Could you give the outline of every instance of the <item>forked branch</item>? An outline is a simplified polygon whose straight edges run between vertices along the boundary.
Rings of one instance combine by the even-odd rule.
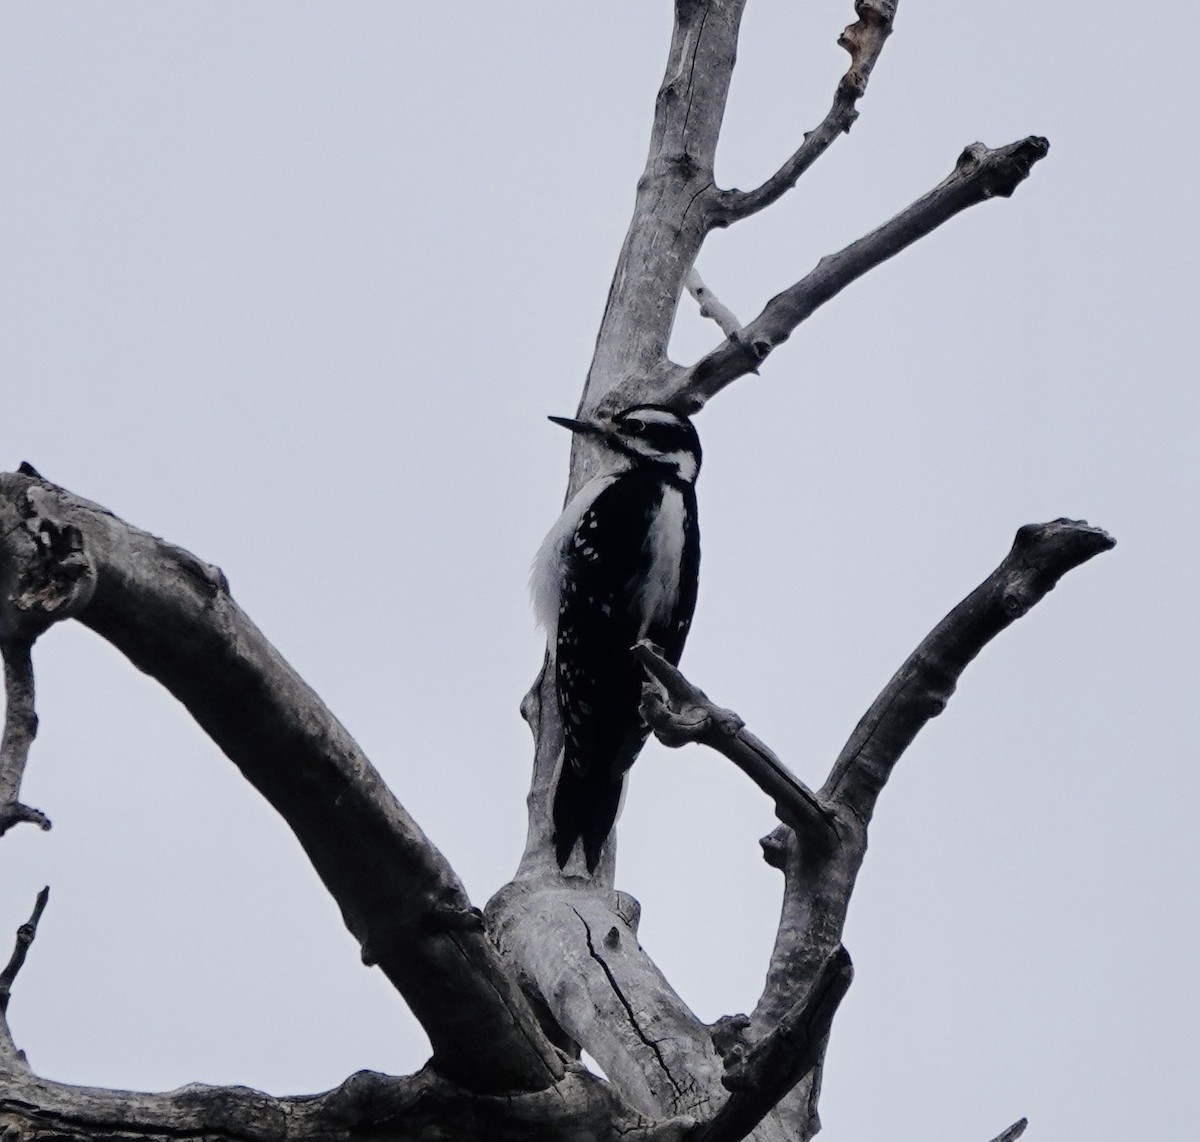
[[[858,278],[969,207],[997,196],[1010,196],[1035,163],[1046,155],[1050,144],[1043,138],[1033,136],[994,150],[976,142],[963,151],[953,172],[940,184],[888,222],[837,253],[823,257],[812,272],[770,300],[759,315],[741,330],[738,340],[728,340],[688,369],[681,369],[670,398],[693,412],[733,380],[757,369],[760,363],[820,306]]]
[[[71,596],[76,616],[169,690],[286,820],[339,906],[368,963],[377,963],[411,1007],[430,1037],[438,1071],[472,1091],[544,1090],[563,1076],[562,1063],[488,938],[457,876],[392,794],[350,735],[233,601],[221,571],[51,484],[26,474],[0,474],[0,517],[20,520],[0,554],[0,583],[49,584],[45,592],[5,592],[5,598],[57,601],[57,574],[37,536],[66,535],[90,572],[91,591]]]
[[[839,822],[840,845],[815,862],[793,830],[781,825],[763,843],[767,861],[785,871],[783,910],[763,995],[753,1015],[751,1035],[760,1034],[796,1002],[798,983],[827,957],[840,939],[853,887],[866,850],[867,829],[879,795],[900,757],[926,722],[944,709],[963,671],[989,641],[1041,600],[1064,574],[1114,545],[1112,537],[1082,521],[1061,520],[1019,528],[1012,548],[993,573],[936,626],[900,668],[855,728],[818,796]]]
[[[851,894],[866,849],[867,827],[885,780],[921,727],[944,708],[961,673],[988,641],[1041,600],[1065,573],[1114,545],[1107,533],[1078,521],[1058,520],[1019,528],[1012,549],[994,572],[938,624],[908,659],[857,726],[820,793],[809,791],[770,751],[747,732],[740,718],[716,705],[645,642],[634,649],[653,680],[645,689],[642,711],[655,732],[670,747],[689,741],[707,744],[743,768],[775,802],[787,823],[763,841],[765,857],[785,873],[784,902],[764,992],[750,1019],[740,1018],[735,1045],[724,1052],[727,1065],[741,1053],[757,1057],[816,995],[810,981],[828,976],[838,950]],[[820,1063],[819,1045],[808,1069]]]
[[[711,217],[713,226],[725,226],[769,206],[787,192],[840,135],[848,133],[858,115],[857,102],[865,92],[868,80],[893,26],[898,0],[857,0],[855,7],[859,19],[843,32],[837,43],[851,54],[850,67],[838,84],[831,108],[819,126],[805,135],[802,144],[774,175],[756,189],[746,192],[733,189],[718,192],[712,200]]]

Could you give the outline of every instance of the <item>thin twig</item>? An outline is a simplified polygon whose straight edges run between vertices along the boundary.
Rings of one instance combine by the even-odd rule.
[[[823,257],[813,271],[769,301],[761,313],[742,330],[738,341],[728,340],[688,369],[681,369],[674,398],[693,412],[733,380],[757,369],[762,360],[789,337],[796,327],[818,308],[863,274],[896,254],[965,209],[990,198],[1010,196],[1035,163],[1046,155],[1050,144],[1043,138],[1033,136],[993,150],[977,142],[963,150],[954,170],[945,180],[889,221],[837,253]]]
[[[991,1141],[993,1142],[1014,1142],[1022,1136],[1028,1124],[1027,1119],[1021,1118],[1009,1128],[1001,1134]]]
[[[898,0],[857,0],[855,5],[858,21],[844,30],[837,43],[852,55],[850,67],[838,84],[831,108],[819,126],[805,135],[801,146],[774,175],[756,189],[745,193],[734,189],[721,192],[716,198],[713,209],[713,224],[722,226],[746,217],[772,204],[793,187],[801,176],[841,135],[848,132],[858,116],[856,105],[864,93],[872,70],[892,29]]]
[[[734,712],[717,706],[676,668],[660,656],[651,643],[642,640],[632,651],[661,689],[648,685],[643,692],[642,713],[660,741],[672,748],[691,742],[709,746],[736,764],[774,801],[781,818],[823,849],[837,842],[835,814],[760,740],[746,730],[742,719]]]
[[[44,830],[50,829],[50,821],[41,811],[22,804],[17,798],[32,743],[36,735],[38,722],[34,706],[34,675],[31,656],[32,640],[18,637],[0,639],[5,681],[5,717],[3,735],[0,739],[0,836],[19,822],[35,823]]]
[[[49,890],[47,885],[38,894],[30,918],[18,928],[13,951],[8,963],[0,975],[0,1071],[27,1070],[28,1066],[23,1052],[17,1048],[8,1025],[7,1014],[13,984],[24,963],[30,947],[36,935],[39,922],[48,902]]]
[[[727,338],[736,339],[740,336],[741,323],[733,312],[723,304],[703,281],[694,265],[685,278],[684,285],[698,305],[701,317],[710,318],[718,324]]]
[[[11,995],[11,990],[16,978],[24,963],[30,947],[36,935],[39,922],[48,902],[49,890],[47,885],[38,894],[30,918],[18,928],[13,952],[7,965],[0,974],[0,1015],[6,1014]]]

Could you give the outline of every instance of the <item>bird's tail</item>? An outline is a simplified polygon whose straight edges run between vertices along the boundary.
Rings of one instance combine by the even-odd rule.
[[[578,839],[582,839],[588,873],[594,872],[598,864],[603,846],[611,831],[620,808],[623,780],[619,777],[615,780],[606,772],[581,774],[565,760],[559,775],[553,806],[556,854],[560,868],[564,867]]]

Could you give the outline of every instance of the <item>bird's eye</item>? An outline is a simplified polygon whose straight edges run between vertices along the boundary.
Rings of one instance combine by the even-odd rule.
[[[629,433],[635,435],[643,433],[646,427],[645,422],[637,419],[628,419],[624,421],[623,427]]]

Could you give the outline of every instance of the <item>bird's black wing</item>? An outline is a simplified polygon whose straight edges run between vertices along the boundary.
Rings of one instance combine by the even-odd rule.
[[[564,729],[564,761],[556,789],[554,807],[557,857],[564,866],[576,839],[582,837],[588,868],[593,871],[618,812],[623,778],[649,735],[638,711],[644,674],[631,649],[643,630],[637,594],[646,572],[648,532],[664,488],[655,474],[632,471],[602,491],[584,515],[569,543],[558,621],[556,649],[556,688]],[[698,533],[694,526],[686,527],[680,572],[680,602],[671,616],[645,631],[673,663],[678,661],[694,607],[699,555]],[[695,496],[690,484],[682,489],[685,511],[695,525]]]
[[[643,672],[630,650],[639,633],[640,618],[631,608],[645,563],[645,546],[658,483],[632,472],[605,488],[583,515],[566,551],[566,568],[558,618],[556,652],[556,683],[560,709],[563,713],[567,763],[581,774],[601,771],[615,779],[631,764],[646,735],[637,712]]]

